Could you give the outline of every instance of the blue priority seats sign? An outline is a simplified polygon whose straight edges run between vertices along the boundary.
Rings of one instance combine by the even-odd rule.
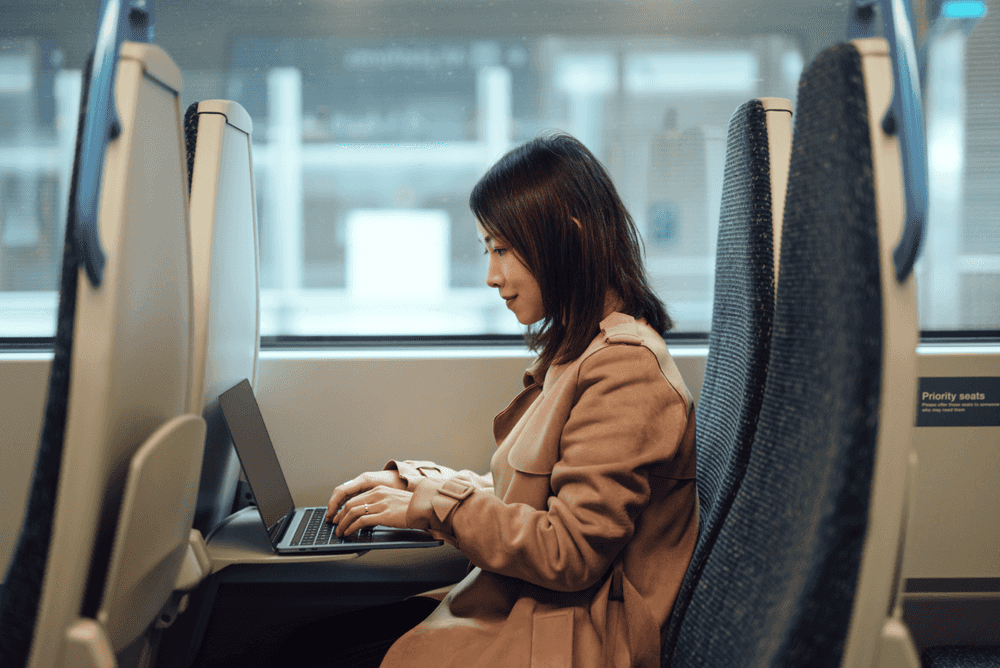
[[[1000,426],[1000,377],[923,377],[919,379],[916,427],[989,427]]]

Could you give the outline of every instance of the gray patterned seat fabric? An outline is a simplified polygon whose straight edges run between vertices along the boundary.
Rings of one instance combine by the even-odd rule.
[[[739,107],[730,120],[727,141],[727,155],[716,257],[715,290],[708,359],[697,411],[697,478],[700,518],[698,543],[674,605],[662,651],[666,662],[670,657],[679,627],[705,562],[746,469],[752,439],[756,431],[768,361],[774,301],[772,215],[768,139],[764,106],[756,98]]]
[[[935,647],[927,648],[922,654],[921,661],[924,668],[995,668],[1000,667],[1000,647],[989,647],[958,646],[954,647]]]
[[[712,549],[681,625],[671,666],[678,668],[692,666],[838,666],[843,654],[866,531],[879,408],[882,346],[882,301],[869,126],[860,55],[852,45],[837,45],[821,53],[803,75],[799,88],[780,257],[781,276],[777,291],[770,359],[761,411],[746,473]]]

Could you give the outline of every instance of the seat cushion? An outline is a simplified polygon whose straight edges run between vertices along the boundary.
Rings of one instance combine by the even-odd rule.
[[[994,646],[985,647],[967,646],[941,646],[928,648],[922,653],[921,661],[923,668],[993,668],[1000,667],[1000,647]]]

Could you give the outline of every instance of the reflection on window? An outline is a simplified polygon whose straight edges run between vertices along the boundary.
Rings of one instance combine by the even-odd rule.
[[[262,335],[488,334],[521,332],[516,320],[485,282],[485,264],[466,199],[477,178],[506,150],[547,130],[566,130],[583,140],[607,165],[643,236],[651,279],[682,331],[706,331],[710,320],[715,245],[725,150],[725,129],[733,110],[752,96],[794,97],[804,58],[795,41],[785,36],[685,39],[679,37],[530,35],[396,40],[385,38],[267,38],[247,35],[225,46],[226,61],[184,70],[184,105],[211,97],[237,100],[252,115],[262,277]],[[929,57],[927,120],[931,192],[928,233],[918,271],[922,328],[929,329],[1000,327],[1000,241],[995,216],[998,195],[996,131],[998,76],[994,52],[998,15],[992,12],[966,43],[941,40]],[[0,336],[48,336],[54,331],[55,294],[80,89],[80,70],[64,68],[60,47],[49,39],[0,40]]]
[[[733,109],[755,94],[793,97],[802,57],[786,37],[697,41],[642,37],[571,38],[541,35],[491,39],[419,40],[238,38],[231,47],[231,60],[214,69],[185,71],[184,103],[219,97],[238,100],[252,115],[262,274],[262,335],[518,334],[520,326],[485,282],[485,265],[466,198],[477,179],[505,150],[546,130],[565,130],[580,138],[607,164],[644,237],[652,279],[682,331],[705,331],[709,324],[714,250],[724,158],[724,131]],[[21,50],[0,61],[0,101],[17,109],[3,127],[0,164],[4,335],[51,334],[52,318],[29,322],[27,311],[54,307],[53,284],[67,178],[71,159],[80,73],[38,65],[45,57],[37,42],[24,40]],[[38,124],[33,105],[41,98],[55,100],[49,125]],[[51,182],[48,195],[40,195],[45,178]]]
[[[995,129],[1000,106],[1000,69],[995,56],[1000,29],[1000,22],[994,11],[988,15],[969,37],[958,31],[935,38],[927,54],[925,108],[928,161],[928,219],[922,254],[917,266],[920,325],[924,330],[1000,329],[1000,229],[997,225],[997,212],[1000,207],[1000,136]]]
[[[757,89],[758,63],[754,54],[747,52],[678,52],[674,53],[643,53],[633,54],[627,59],[625,73],[628,90],[634,93],[686,93],[703,94],[712,92],[748,95]]]
[[[55,329],[56,291],[65,220],[66,187],[71,169],[80,91],[79,73],[62,70],[62,53],[51,39],[30,40],[0,40],[0,337],[51,336]]]
[[[544,36],[498,40],[378,42],[374,41],[238,39],[226,89],[255,119],[255,167],[261,199],[263,334],[449,334],[518,333],[520,326],[485,282],[485,262],[476,241],[474,221],[467,207],[468,192],[482,173],[509,148],[546,130],[565,130],[583,140],[610,169],[645,238],[652,281],[667,302],[682,331],[704,331],[709,324],[714,248],[724,157],[724,129],[733,110],[750,96],[766,94],[793,97],[802,57],[791,42],[780,37],[726,42],[612,38],[590,39]]]

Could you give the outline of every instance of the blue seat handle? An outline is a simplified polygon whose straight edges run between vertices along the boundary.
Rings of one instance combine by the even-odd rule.
[[[848,27],[848,39],[872,36],[874,5],[878,4],[882,19],[884,34],[889,44],[894,83],[893,98],[890,107],[882,121],[882,131],[899,137],[904,181],[906,213],[903,233],[893,252],[893,257],[897,281],[902,282],[907,278],[919,253],[926,218],[927,204],[927,180],[926,147],[917,54],[909,7],[903,0],[854,0]]]
[[[81,156],[77,177],[74,229],[80,260],[92,285],[97,288],[101,283],[107,258],[101,246],[98,229],[98,208],[102,174],[107,145],[119,136],[121,128],[115,105],[114,88],[120,47],[123,41],[150,42],[153,36],[153,0],[102,0],[92,67],[89,76],[89,96],[82,134]],[[128,14],[123,16],[123,2]]]

